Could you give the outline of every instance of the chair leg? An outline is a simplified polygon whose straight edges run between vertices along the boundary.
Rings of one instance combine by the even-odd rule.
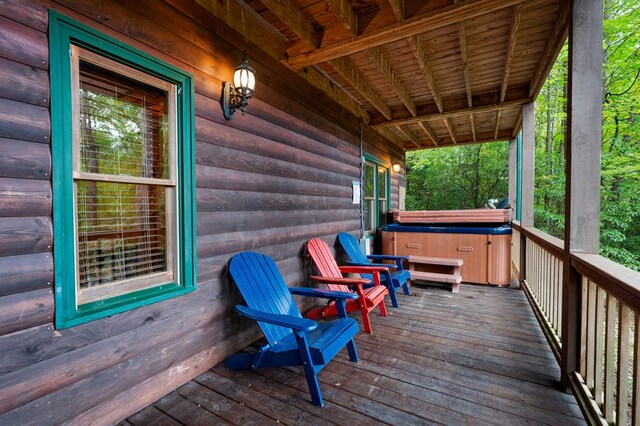
[[[395,289],[392,284],[388,285],[387,286],[387,287],[392,305],[395,308],[399,308],[396,294]]]
[[[361,312],[364,328],[366,333],[370,334],[372,333],[371,322],[370,324],[369,314],[365,306],[361,308]]]
[[[410,281],[408,280],[401,286],[403,287],[403,291],[405,295],[411,295],[410,290],[409,292],[409,287]]]
[[[312,362],[307,340],[305,334],[296,332],[295,335],[298,346],[299,353],[300,353],[309,390],[313,404],[319,407],[323,407],[324,403],[314,367]]]
[[[349,359],[353,362],[359,362],[359,358],[357,352],[354,340],[352,339],[346,344],[349,357]]]
[[[384,300],[382,300],[379,305],[380,310],[381,314],[381,316],[386,317],[387,317],[387,311],[386,306]]]

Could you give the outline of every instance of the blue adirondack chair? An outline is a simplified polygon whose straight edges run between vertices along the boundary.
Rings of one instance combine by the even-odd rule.
[[[288,288],[285,283],[274,261],[265,255],[249,252],[234,255],[229,264],[229,271],[248,306],[236,305],[235,310],[242,315],[257,321],[268,343],[255,352],[245,352],[229,356],[225,362],[226,367],[233,370],[288,366],[303,366],[313,404],[322,407],[324,404],[316,374],[346,345],[351,362],[359,362],[354,339],[358,331],[358,323],[353,319],[347,317],[345,299],[357,299],[357,294],[310,288]],[[302,317],[293,299],[292,294],[317,297],[335,300],[339,313],[339,319],[319,323]]]
[[[388,266],[388,271],[380,273],[381,284],[387,287],[393,307],[398,308],[396,293],[401,287],[405,295],[410,295],[408,285],[410,281],[410,272],[403,267],[402,261],[408,259],[408,256],[376,255],[365,255],[355,237],[348,233],[342,232],[338,234],[339,242],[345,251],[349,260],[346,265],[355,266]],[[370,260],[378,261],[387,260],[392,260],[396,262],[396,265],[377,263],[371,263]],[[373,281],[371,275],[363,274],[359,274],[364,278],[369,278]]]

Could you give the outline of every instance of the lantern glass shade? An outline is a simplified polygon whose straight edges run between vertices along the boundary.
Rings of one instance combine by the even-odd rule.
[[[241,64],[235,69],[234,76],[234,85],[237,92],[244,96],[252,96],[255,88],[255,72],[253,68],[249,66],[248,61],[245,55]]]
[[[394,163],[392,166],[393,171],[396,173],[400,172],[401,170],[402,169],[400,164],[398,163]]]

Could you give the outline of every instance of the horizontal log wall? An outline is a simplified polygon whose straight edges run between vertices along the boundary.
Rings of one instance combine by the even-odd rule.
[[[235,316],[232,306],[242,301],[226,275],[226,265],[232,253],[253,249],[275,258],[288,284],[305,284],[312,267],[302,253],[305,240],[318,236],[333,244],[338,231],[360,232],[359,207],[351,203],[351,181],[360,178],[360,122],[253,44],[232,44],[243,39],[191,0],[171,0],[35,1],[5,0],[0,11],[0,424],[60,423],[71,420],[81,423],[113,423],[136,411],[250,343],[259,335],[256,326]],[[192,73],[196,82],[196,137],[198,290],[194,293],[63,330],[54,330],[52,205],[49,96],[48,9],[53,9]],[[256,95],[244,116],[238,114],[229,122],[223,119],[219,103],[222,81],[229,81],[244,49],[257,71]],[[367,127],[362,136],[365,151],[389,163],[403,161],[404,153]],[[399,188],[405,176],[392,173],[391,206],[397,208]]]

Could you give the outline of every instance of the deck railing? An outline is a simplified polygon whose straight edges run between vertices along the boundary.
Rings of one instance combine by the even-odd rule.
[[[563,242],[559,239],[546,234],[534,228],[526,228],[521,230],[525,238],[525,278],[522,283],[524,289],[554,353],[559,362],[560,358],[562,345],[561,331],[562,327],[562,296],[563,274]]]
[[[590,423],[625,425],[640,425],[640,314],[640,274],[598,255],[571,253],[571,272],[575,275],[581,290],[578,317],[577,355],[579,361],[576,370],[569,373],[569,383]],[[562,346],[569,336],[562,337],[563,302],[563,242],[530,227],[522,228],[516,223],[513,229],[521,236],[517,244],[520,249],[520,256],[514,256],[524,260],[521,283],[556,356],[561,362]]]

